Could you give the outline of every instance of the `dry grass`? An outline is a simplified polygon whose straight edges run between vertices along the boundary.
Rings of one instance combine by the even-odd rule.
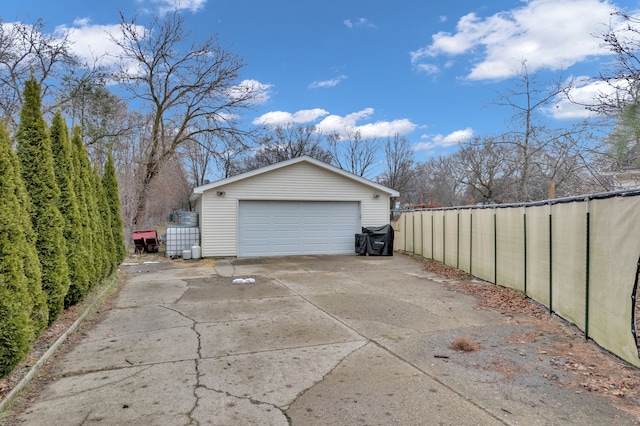
[[[461,352],[471,352],[476,350],[480,348],[480,344],[468,338],[464,337],[459,337],[454,339],[450,346],[450,348],[456,351]]]

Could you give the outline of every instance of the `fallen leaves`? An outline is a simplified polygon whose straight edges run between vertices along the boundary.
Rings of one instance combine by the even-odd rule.
[[[446,285],[451,290],[476,297],[479,309],[493,309],[507,316],[508,321],[514,320],[534,325],[538,332],[528,332],[515,334],[508,343],[536,342],[539,336],[550,335],[557,336],[547,340],[546,346],[537,348],[537,362],[548,362],[552,370],[558,370],[558,374],[544,372],[543,377],[580,392],[588,392],[608,399],[621,409],[640,419],[640,370],[605,351],[590,340],[585,340],[581,331],[559,318],[551,315],[546,308],[519,292],[494,284],[476,281],[468,274],[435,261],[427,261],[424,269],[448,279]],[[513,374],[518,373],[499,363],[500,372]],[[640,318],[640,304],[636,304],[636,318]]]

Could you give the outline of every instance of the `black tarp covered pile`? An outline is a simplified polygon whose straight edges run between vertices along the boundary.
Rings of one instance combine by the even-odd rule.
[[[361,255],[384,256],[393,256],[393,247],[394,231],[391,225],[384,225],[379,227],[362,227],[362,234],[355,234],[355,249],[356,253]]]

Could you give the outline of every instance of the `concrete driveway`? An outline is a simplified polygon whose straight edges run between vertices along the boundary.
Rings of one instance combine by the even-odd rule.
[[[507,320],[499,313],[477,309],[475,298],[450,291],[414,259],[400,255],[392,257],[326,256],[261,259],[217,260],[214,267],[180,267],[170,264],[127,266],[130,278],[119,294],[115,309],[70,352],[55,363],[54,379],[16,420],[31,425],[327,425],[600,424],[630,424],[634,422],[604,400],[564,389],[542,376],[550,361],[536,351],[536,343],[519,342],[513,337],[528,330],[529,325]],[[481,349],[471,352],[456,352],[448,348],[455,337],[467,337],[481,343]],[[233,284],[235,278],[254,278],[254,284]]]

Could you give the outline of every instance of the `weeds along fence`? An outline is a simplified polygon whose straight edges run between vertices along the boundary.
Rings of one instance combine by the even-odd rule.
[[[514,205],[478,206],[394,212],[393,226],[395,231],[394,249],[440,262],[465,271],[480,279],[522,292],[554,313],[574,324],[598,344],[635,366],[640,367],[636,334],[635,304],[640,263],[640,189]]]

